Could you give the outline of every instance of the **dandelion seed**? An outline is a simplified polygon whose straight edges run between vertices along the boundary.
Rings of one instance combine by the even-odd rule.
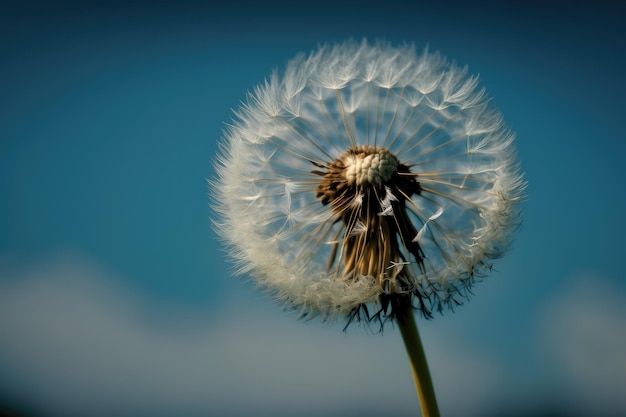
[[[307,56],[300,56],[290,62],[282,75],[277,72],[255,89],[225,134],[216,166],[219,177],[212,185],[219,217],[215,225],[241,271],[251,271],[257,282],[290,306],[309,316],[393,319],[395,305],[411,306],[427,316],[460,303],[477,276],[485,275],[494,259],[505,253],[520,219],[518,205],[526,186],[518,169],[512,135],[505,125],[500,114],[492,108],[477,78],[433,52],[416,53],[413,46],[394,47],[385,43],[368,44],[364,41],[325,46]],[[367,309],[378,314],[361,314]]]
[[[437,212],[430,216],[426,221],[418,232],[416,236],[413,240],[413,242],[421,242],[422,240],[423,234],[425,233],[428,223],[436,219],[443,214],[444,209],[441,206],[437,211]]]

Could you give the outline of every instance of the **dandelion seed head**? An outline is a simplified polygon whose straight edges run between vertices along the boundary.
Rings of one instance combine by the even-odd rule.
[[[282,302],[308,316],[372,320],[393,318],[395,307],[410,305],[428,317],[467,298],[475,279],[489,273],[491,262],[506,251],[521,220],[519,204],[524,194],[525,182],[519,171],[513,135],[489,100],[477,77],[427,49],[419,53],[410,45],[396,47],[382,42],[371,44],[365,41],[323,46],[308,55],[296,56],[282,73],[276,71],[263,83],[254,89],[224,133],[216,163],[217,178],[211,182],[216,229],[226,245],[238,273],[250,274],[260,286],[273,293]]]

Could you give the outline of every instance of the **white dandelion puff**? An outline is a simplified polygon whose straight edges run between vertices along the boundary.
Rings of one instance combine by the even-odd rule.
[[[232,126],[225,130],[216,164],[217,178],[212,183],[213,202],[218,215],[214,223],[240,273],[250,273],[257,283],[303,314],[354,319],[393,318],[397,307],[411,306],[430,317],[432,312],[460,304],[477,277],[487,272],[492,260],[504,254],[520,221],[519,203],[526,189],[516,158],[513,134],[506,127],[499,112],[493,108],[477,78],[428,49],[418,54],[413,46],[394,47],[386,43],[370,44],[364,41],[323,46],[307,56],[301,55],[289,62],[283,73],[275,72],[249,95],[247,102],[236,111]]]

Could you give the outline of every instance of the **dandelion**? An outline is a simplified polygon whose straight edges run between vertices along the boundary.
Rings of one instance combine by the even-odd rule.
[[[216,168],[219,177],[212,185],[218,218],[216,229],[230,249],[239,273],[247,273],[286,305],[306,315],[332,319],[345,316],[348,324],[353,321],[398,322],[416,373],[428,373],[413,318],[414,309],[427,317],[462,303],[475,281],[491,269],[491,261],[506,252],[520,220],[518,204],[525,189],[514,149],[514,134],[506,127],[499,112],[491,106],[476,77],[428,49],[418,54],[414,47],[363,41],[324,46],[308,55],[300,55],[288,63],[283,73],[275,72],[250,94],[225,132]],[[433,403],[429,415],[437,415],[433,392],[421,392],[420,400]]]

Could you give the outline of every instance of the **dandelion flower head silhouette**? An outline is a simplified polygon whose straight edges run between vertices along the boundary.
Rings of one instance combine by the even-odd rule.
[[[499,112],[492,107],[476,76],[427,50],[417,54],[414,45],[395,46],[382,42],[371,44],[366,41],[323,46],[308,55],[299,55],[288,63],[283,73],[274,72],[235,113],[235,121],[226,129],[216,167],[219,177],[211,184],[217,217],[214,224],[234,260],[238,273],[250,273],[257,283],[290,307],[308,316],[321,315],[325,320],[346,316],[348,325],[353,319],[385,322],[410,306],[428,316],[466,300],[473,282],[491,269],[491,261],[505,253],[520,222],[519,204],[525,189],[514,146],[514,134],[506,127]]]

